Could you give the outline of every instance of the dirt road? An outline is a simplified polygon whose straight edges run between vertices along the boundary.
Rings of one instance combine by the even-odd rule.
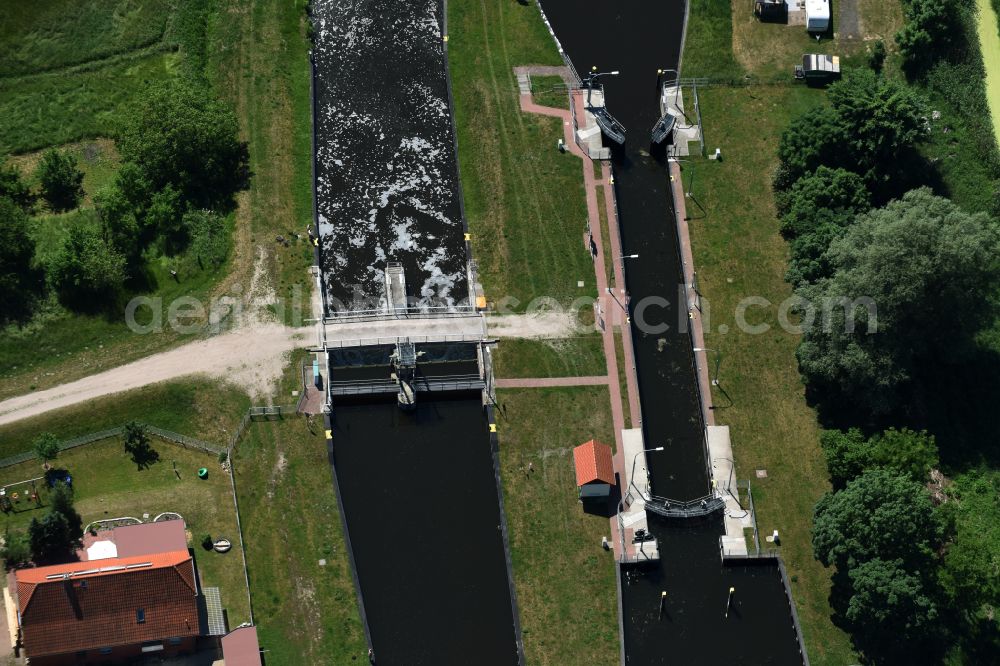
[[[276,324],[265,324],[244,328],[190,344],[46,390],[35,392],[0,402],[0,425],[31,417],[56,409],[159,382],[197,374],[203,374],[230,381],[252,395],[267,395],[284,368],[286,351],[316,343],[312,328],[290,328]]]

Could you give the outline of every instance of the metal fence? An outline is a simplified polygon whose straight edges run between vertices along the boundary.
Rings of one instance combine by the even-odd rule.
[[[183,435],[175,432],[144,424],[140,424],[146,428],[147,432],[160,438],[186,447],[217,454],[227,451],[226,447]],[[91,433],[61,441],[59,447],[60,452],[84,445],[122,435],[125,429],[125,425]],[[0,460],[0,468],[6,467],[30,461],[38,457],[34,451],[26,451]]]

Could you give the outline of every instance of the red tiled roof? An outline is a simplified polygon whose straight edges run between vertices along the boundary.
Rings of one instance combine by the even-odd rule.
[[[175,637],[195,636],[200,633],[193,562],[191,556],[185,550],[150,555],[82,562],[20,570],[15,573],[16,587],[25,652],[32,657],[132,644]],[[137,622],[137,612],[140,608],[144,613],[144,623]]]
[[[593,439],[573,449],[577,484],[581,486],[595,481],[615,485],[615,476],[612,459],[612,452],[609,446]]]

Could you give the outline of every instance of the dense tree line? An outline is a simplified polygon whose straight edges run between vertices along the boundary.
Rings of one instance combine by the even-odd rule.
[[[952,468],[954,482],[941,472],[943,452],[955,461],[955,452],[939,448],[939,438],[920,423],[928,423],[928,411],[941,397],[941,378],[966,373],[994,351],[982,345],[997,327],[1000,266],[1000,223],[988,213],[970,213],[933,190],[932,169],[921,153],[935,123],[921,87],[884,74],[885,49],[870,58],[871,69],[853,69],[827,90],[826,102],[793,119],[780,140],[774,186],[781,231],[790,248],[787,278],[802,302],[803,336],[796,354],[807,394],[833,429],[823,431],[821,441],[832,488],[815,506],[813,552],[824,565],[834,567],[831,601],[837,622],[849,631],[865,663],[976,663],[1000,649],[1000,633],[994,611],[1000,600],[1000,474],[973,453],[974,467]],[[942,54],[963,48],[962,21],[971,6],[967,0],[905,0],[906,25],[896,38],[905,72],[910,79],[938,76]],[[988,159],[996,160],[996,144],[989,139]]]
[[[93,195],[98,225],[76,224],[69,231],[60,249],[46,266],[34,265],[35,245],[29,230],[29,216],[35,211],[39,197],[13,167],[0,167],[0,318],[6,321],[23,319],[43,288],[52,289],[71,310],[96,310],[115,303],[128,282],[143,275],[150,250],[173,257],[190,249],[201,268],[220,266],[228,251],[228,233],[223,216],[234,207],[234,194],[248,186],[250,176],[247,144],[239,139],[237,120],[232,110],[209,95],[205,87],[175,82],[151,87],[121,124],[116,140],[123,162],[112,183]],[[43,154],[36,172],[41,197],[53,212],[76,208],[82,200],[82,175],[73,156],[53,149]]]

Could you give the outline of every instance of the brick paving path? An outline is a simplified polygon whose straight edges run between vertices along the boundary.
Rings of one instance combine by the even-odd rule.
[[[621,431],[624,427],[624,414],[614,336],[614,325],[620,325],[625,318],[622,307],[608,291],[603,244],[597,198],[597,187],[604,187],[611,243],[611,251],[616,292],[622,300],[627,298],[620,286],[624,284],[619,236],[610,167],[607,163],[601,163],[601,182],[595,176],[592,160],[579,148],[575,140],[573,118],[569,109],[557,109],[536,104],[531,94],[520,94],[521,111],[563,119],[565,147],[573,154],[581,158],[586,196],[589,230],[595,252],[593,259],[599,300],[598,316],[606,325],[600,326],[607,369],[607,377],[603,378],[609,389],[617,451],[622,449]],[[631,425],[638,428],[641,422],[631,336],[626,328],[623,336],[626,383]],[[583,93],[578,90],[572,92],[578,123],[584,124]],[[527,67],[515,71],[531,73],[536,68]],[[503,386],[503,380],[498,380],[498,386]]]

